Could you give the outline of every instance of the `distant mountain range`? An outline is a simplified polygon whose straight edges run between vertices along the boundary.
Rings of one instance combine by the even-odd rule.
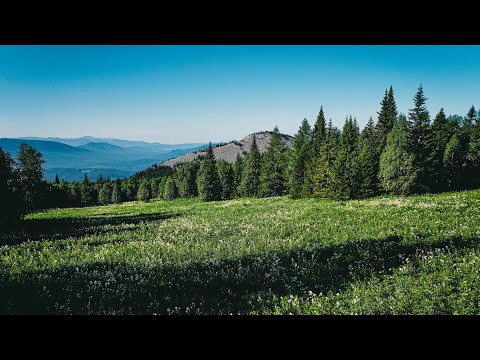
[[[20,143],[25,142],[42,153],[45,161],[44,167],[46,180],[53,180],[56,174],[67,181],[81,181],[86,173],[90,179],[95,180],[100,176],[113,178],[122,178],[127,177],[156,163],[160,163],[178,156],[205,148],[207,144],[196,143],[184,144],[165,144],[105,138],[96,138],[87,136],[79,138],[52,138],[25,137],[13,139],[0,138],[0,146],[15,157]]]

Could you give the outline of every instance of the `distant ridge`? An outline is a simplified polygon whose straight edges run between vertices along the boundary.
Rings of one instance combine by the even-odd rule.
[[[212,149],[216,160],[224,160],[230,163],[234,162],[238,153],[243,158],[250,150],[253,139],[253,134],[249,134],[239,141],[234,141],[224,145],[220,145]],[[162,163],[163,166],[176,167],[182,164],[191,162],[197,159],[201,156],[205,154],[205,151],[201,151],[191,152],[173,159],[168,160]],[[263,153],[266,149],[271,136],[271,131],[265,131],[256,133],[255,133],[257,145],[260,153]],[[285,134],[281,134],[283,143],[289,147],[292,147],[293,137]]]

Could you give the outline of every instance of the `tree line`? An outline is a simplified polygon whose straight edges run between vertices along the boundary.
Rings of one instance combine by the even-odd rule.
[[[26,144],[21,144],[16,161],[0,149],[0,195],[3,200],[0,212],[4,222],[22,217],[26,212],[44,208],[100,205],[134,200],[147,201],[156,198],[165,199],[199,197],[205,201],[228,199],[239,197],[265,197],[287,195],[293,198],[316,197],[344,200],[369,197],[384,194],[406,195],[414,193],[438,192],[476,188],[480,187],[480,113],[472,106],[466,116],[452,115],[447,117],[442,107],[432,122],[426,106],[426,99],[421,84],[413,99],[414,103],[407,115],[398,112],[392,87],[385,91],[376,123],[371,117],[361,132],[356,119],[348,116],[341,130],[333,126],[330,118],[328,124],[322,106],[313,127],[304,119],[293,139],[292,148],[286,146],[277,126],[271,133],[270,140],[264,153],[260,154],[254,133],[251,149],[243,158],[239,152],[234,163],[215,159],[212,144],[207,147],[205,155],[192,162],[173,169],[163,166],[155,165],[129,178],[113,180],[101,178],[92,183],[86,174],[83,181],[67,183],[56,178],[54,182],[42,181],[42,158],[40,153]]]

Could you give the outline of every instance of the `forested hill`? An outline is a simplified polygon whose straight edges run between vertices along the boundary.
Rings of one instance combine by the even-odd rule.
[[[216,160],[224,160],[229,163],[234,163],[238,153],[243,159],[250,150],[253,138],[253,134],[249,134],[239,141],[233,141],[223,145],[219,145],[213,148],[213,152]],[[163,166],[176,167],[182,164],[189,163],[205,155],[205,150],[191,152],[173,159],[168,160],[162,163]],[[255,133],[256,140],[259,151],[261,153],[265,152],[271,136],[272,131],[261,132]],[[281,134],[283,143],[288,147],[292,146],[293,137],[285,134]]]

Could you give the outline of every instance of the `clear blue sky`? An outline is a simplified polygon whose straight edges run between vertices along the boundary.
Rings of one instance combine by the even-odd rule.
[[[321,105],[336,126],[341,127],[346,116],[353,115],[362,127],[371,115],[375,118],[386,87],[393,85],[399,111],[407,113],[420,81],[428,98],[427,106],[432,118],[443,106],[447,114],[465,114],[471,105],[480,106],[480,46],[105,46],[0,46],[0,137],[39,136],[79,137],[85,135],[175,143],[237,140],[254,131],[271,130],[277,124],[281,132],[294,134],[305,116],[312,125]]]

